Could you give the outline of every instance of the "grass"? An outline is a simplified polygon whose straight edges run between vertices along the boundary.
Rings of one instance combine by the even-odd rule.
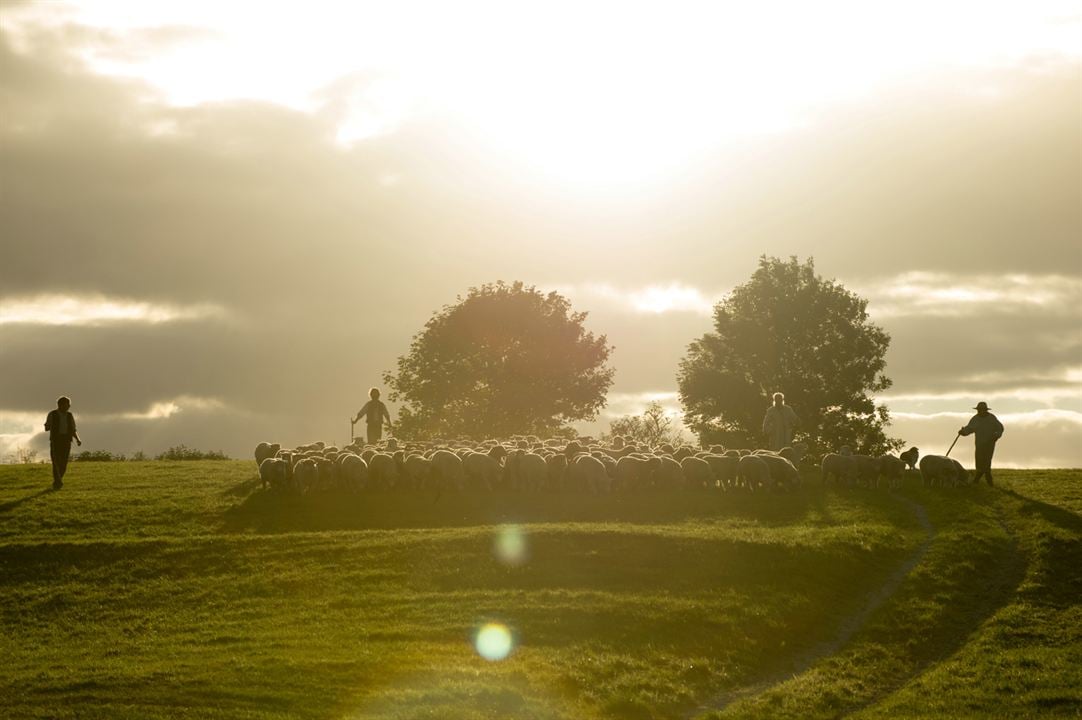
[[[603,718],[915,716],[1078,715],[1081,711],[1080,471],[1004,471],[1005,487],[925,492],[912,483],[899,497],[883,492],[821,490],[818,485],[787,495],[562,496],[410,497],[394,496],[281,498],[259,491],[249,462],[73,463],[63,491],[48,493],[49,466],[0,466],[0,703],[6,717],[153,718]],[[516,641],[513,653],[503,662],[487,662],[472,647],[475,630],[490,620],[507,625]],[[866,598],[915,556],[921,560],[839,648],[838,632],[866,606]],[[524,533],[525,559],[505,561],[495,549],[511,525]],[[930,542],[912,504],[923,507],[936,530]]]

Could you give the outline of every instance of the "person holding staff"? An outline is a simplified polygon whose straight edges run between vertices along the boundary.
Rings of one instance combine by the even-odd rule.
[[[44,427],[50,434],[50,455],[52,463],[53,481],[53,490],[60,490],[63,486],[62,480],[66,471],[70,456],[72,439],[81,447],[81,440],[78,435],[74,417],[70,410],[71,401],[68,397],[63,396],[57,399],[57,409],[50,411],[47,416]]]
[[[989,486],[993,485],[991,463],[996,443],[1005,430],[1002,424],[990,411],[986,402],[980,401],[973,409],[977,410],[977,414],[972,417],[968,424],[958,431],[961,436],[975,435],[975,461],[976,475],[973,481],[977,483],[983,474]]]
[[[360,410],[352,422],[356,424],[363,415],[366,419],[367,442],[373,445],[382,438],[383,423],[385,419],[389,431],[393,430],[390,416],[385,404],[379,400],[380,392],[377,388],[371,388],[369,393],[370,399]]]

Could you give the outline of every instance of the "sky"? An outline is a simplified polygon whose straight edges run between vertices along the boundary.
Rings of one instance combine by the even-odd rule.
[[[178,443],[247,458],[256,442],[346,441],[349,420],[432,313],[479,283],[517,280],[563,293],[614,346],[615,382],[601,418],[580,428],[591,433],[656,399],[678,416],[675,373],[689,343],[711,329],[711,306],[753,273],[760,255],[813,257],[818,272],[868,299],[870,315],[893,337],[886,361],[893,435],[929,453],[945,451],[978,400],[986,400],[1008,429],[996,453],[999,466],[1082,467],[1082,13],[1070,2],[754,3],[350,3],[271,3],[253,15],[250,3],[0,2],[0,460],[22,446],[48,452],[41,424],[60,393],[70,395],[87,449],[154,453]]]

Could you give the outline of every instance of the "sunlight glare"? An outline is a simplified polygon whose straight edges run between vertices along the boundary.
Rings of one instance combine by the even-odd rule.
[[[510,630],[504,625],[500,623],[488,623],[481,627],[475,638],[475,648],[479,655],[492,662],[500,661],[506,659],[513,649],[513,640]]]

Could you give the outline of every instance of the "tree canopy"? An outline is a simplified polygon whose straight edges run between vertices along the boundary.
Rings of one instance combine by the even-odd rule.
[[[520,282],[499,282],[469,289],[465,296],[437,311],[413,339],[408,353],[397,360],[397,371],[383,373],[393,401],[402,401],[396,432],[404,437],[465,436],[475,438],[521,434],[550,435],[566,428],[568,422],[594,419],[603,405],[615,371],[606,365],[612,349],[604,335],[597,336],[583,328],[587,313],[572,311],[569,301],[555,292],[543,293]]]
[[[617,437],[621,437],[628,441],[653,447],[663,443],[679,445],[686,441],[686,437],[680,428],[676,426],[671,416],[667,414],[661,403],[657,401],[650,401],[641,415],[626,415],[612,420],[608,431],[601,434],[602,439],[610,441]]]
[[[795,256],[786,261],[763,256],[749,281],[735,289],[714,307],[714,330],[693,342],[681,363],[677,378],[687,425],[705,441],[745,447],[762,447],[762,421],[773,391],[781,391],[802,422],[796,439],[807,442],[812,453],[823,453],[847,444],[855,452],[876,453],[899,447],[903,443],[885,437],[890,414],[885,406],[877,406],[872,395],[891,387],[891,380],[883,374],[890,335],[869,321],[865,301],[836,282],[817,276],[812,258],[801,264]]]

